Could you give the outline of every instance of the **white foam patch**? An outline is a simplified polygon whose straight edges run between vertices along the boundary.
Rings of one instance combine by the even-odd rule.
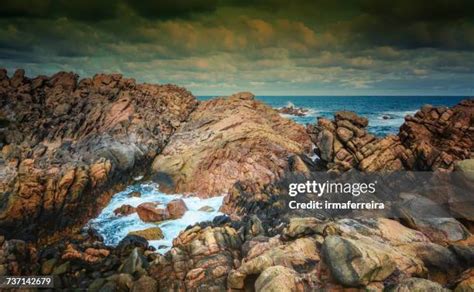
[[[149,241],[149,244],[156,248],[158,252],[164,253],[170,249],[172,245],[172,240],[178,236],[187,226],[197,223],[212,220],[217,216],[223,214],[218,211],[222,203],[224,196],[220,196],[206,199],[202,199],[195,197],[184,197],[181,195],[172,195],[160,193],[158,184],[152,183],[143,183],[127,187],[125,190],[114,195],[107,207],[104,208],[97,218],[90,220],[88,224],[99,232],[104,238],[104,242],[108,245],[116,246],[129,232],[141,230],[152,227],[160,227],[163,233],[164,239]],[[163,208],[169,201],[182,197],[188,209],[181,219],[169,220],[159,223],[155,223],[143,222],[136,213],[125,216],[116,216],[113,211],[123,205],[126,204],[136,207],[142,203],[149,202],[155,202],[161,204]],[[208,206],[215,210],[211,212],[199,211],[200,207]],[[132,197],[128,194],[134,191],[141,191],[141,197]]]

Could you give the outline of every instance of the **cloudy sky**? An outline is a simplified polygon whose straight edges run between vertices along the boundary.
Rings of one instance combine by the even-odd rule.
[[[128,0],[2,0],[0,7],[0,66],[12,71],[16,68],[24,68],[28,75],[51,74],[59,70],[76,72],[84,78],[98,72],[118,72],[143,82],[164,83],[175,83],[188,88],[196,95],[229,94],[238,91],[250,91],[262,95],[418,95],[474,95],[474,0],[396,0],[392,1],[364,0],[158,0],[154,1]]]

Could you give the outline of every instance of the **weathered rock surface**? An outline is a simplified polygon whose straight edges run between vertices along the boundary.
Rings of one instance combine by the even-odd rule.
[[[133,231],[128,234],[133,235],[134,235],[142,237],[148,240],[158,240],[163,238],[164,236],[161,229],[158,227],[151,227],[143,230]]]
[[[197,225],[181,233],[173,242],[173,248],[167,253],[154,262],[150,269],[150,275],[158,281],[161,291],[176,290],[181,291],[197,289],[197,288],[208,291],[219,290],[226,286],[227,275],[232,268],[239,264],[241,240],[235,229],[229,226],[217,227],[202,227]]]
[[[157,203],[143,203],[139,205],[138,205],[136,209],[138,215],[141,220],[145,222],[157,222],[167,220],[170,218],[170,215],[167,209],[168,208],[160,208]]]
[[[210,196],[226,193],[237,180],[250,180],[260,185],[267,184],[277,179],[288,167],[287,158],[289,154],[309,152],[311,148],[311,142],[303,127],[289,120],[282,118],[277,112],[261,102],[255,100],[251,93],[239,93],[226,98],[218,98],[202,102],[195,111],[191,114],[187,123],[174,134],[163,151],[153,162],[153,169],[163,185],[168,182],[169,191],[181,193],[195,193],[201,196]],[[172,178],[167,180],[163,178]]]
[[[423,170],[433,170],[439,168],[443,168],[452,169],[454,161],[472,158],[471,157],[474,146],[474,99],[469,99],[461,102],[453,108],[425,106],[412,117],[407,115],[405,123],[401,126],[399,136],[401,141],[405,147],[411,151],[412,156],[408,157],[407,162],[408,166],[414,169]]]
[[[174,199],[167,204],[166,208],[169,214],[170,219],[176,219],[181,218],[188,209],[182,199]]]
[[[455,161],[471,158],[474,145],[474,99],[463,101],[451,108],[425,106],[412,117],[407,115],[405,123],[401,126],[398,136],[390,135],[383,138],[378,138],[366,131],[368,120],[351,112],[336,112],[334,121],[322,118],[318,119],[317,125],[308,125],[308,132],[311,136],[313,141],[318,148],[319,156],[328,169],[339,171],[345,171],[354,168],[364,171],[393,170],[420,170],[453,169]]]
[[[70,227],[78,227],[95,214],[108,200],[116,187],[144,171],[172,134],[195,108],[197,101],[189,92],[177,86],[141,84],[117,74],[109,75],[100,74],[78,81],[78,76],[73,73],[60,72],[50,77],[40,76],[32,79],[25,77],[23,70],[17,70],[11,79],[3,73],[0,82],[0,116],[7,122],[2,124],[0,163],[0,190],[2,205],[0,209],[0,231],[9,237],[35,239],[37,235],[47,234]]]
[[[100,75],[78,82],[73,74],[60,73],[52,77],[25,78],[22,70],[9,79],[0,69],[0,143],[2,150],[0,161],[1,191],[0,225],[9,238],[0,237],[0,275],[55,275],[58,289],[66,288],[94,291],[226,291],[231,289],[253,291],[306,291],[354,289],[400,291],[445,291],[445,287],[468,292],[473,287],[474,238],[465,226],[471,221],[469,208],[456,207],[457,220],[448,216],[444,220],[419,217],[419,204],[400,206],[403,213],[399,221],[388,219],[345,218],[308,213],[300,217],[287,214],[279,199],[288,174],[304,180],[320,169],[342,172],[354,168],[365,171],[411,169],[415,170],[452,169],[466,174],[466,184],[470,184],[470,162],[459,162],[472,157],[472,101],[465,101],[451,109],[424,108],[412,118],[407,118],[399,136],[377,138],[366,131],[368,120],[349,112],[337,112],[334,121],[320,119],[317,125],[305,129],[279,116],[277,112],[255,100],[251,94],[243,93],[204,102],[190,114],[197,102],[187,91],[171,86],[139,85],[118,75]],[[71,227],[71,220],[86,219],[105,203],[118,182],[146,175],[145,170],[153,159],[154,178],[171,191],[196,193],[202,196],[210,196],[229,191],[221,211],[230,214],[216,217],[213,221],[191,225],[175,239],[170,251],[163,255],[155,253],[145,238],[157,239],[158,229],[145,230],[127,236],[114,248],[104,245],[102,238],[92,230],[83,233],[69,232],[70,236],[49,245],[36,245],[10,237],[30,232],[27,226],[40,231],[39,236],[47,235],[45,230],[58,231]],[[138,216],[145,221],[160,221],[182,216],[186,210],[184,203],[178,200],[167,206],[145,203],[137,207]],[[311,140],[317,146],[322,162],[319,166],[302,154],[311,150]],[[123,205],[116,214],[127,214],[134,208]]]

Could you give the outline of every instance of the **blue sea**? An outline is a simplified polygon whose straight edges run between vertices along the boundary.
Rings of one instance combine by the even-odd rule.
[[[266,103],[274,108],[279,108],[291,105],[304,108],[308,110],[307,116],[302,117],[282,115],[302,124],[314,123],[317,117],[333,118],[334,113],[338,111],[345,110],[353,111],[360,115],[369,118],[369,123],[368,130],[372,133],[378,136],[384,136],[388,134],[396,134],[404,121],[406,115],[412,115],[424,105],[429,104],[436,106],[453,106],[463,99],[468,98],[464,96],[450,96],[446,97],[436,96],[257,96],[258,99]],[[206,100],[212,98],[211,96],[200,96],[198,100]]]

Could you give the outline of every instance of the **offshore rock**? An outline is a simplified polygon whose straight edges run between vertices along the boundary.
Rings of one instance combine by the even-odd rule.
[[[251,93],[238,93],[226,98],[217,98],[200,103],[198,107],[190,116],[186,124],[175,133],[163,151],[153,162],[153,170],[163,186],[167,185],[170,192],[181,193],[195,193],[200,196],[211,196],[226,193],[234,183],[240,180],[252,180],[255,184],[262,185],[267,184],[279,178],[288,168],[287,157],[291,154],[298,154],[309,152],[311,148],[311,142],[303,127],[289,120],[283,118],[273,109],[259,101],[255,100]]]

